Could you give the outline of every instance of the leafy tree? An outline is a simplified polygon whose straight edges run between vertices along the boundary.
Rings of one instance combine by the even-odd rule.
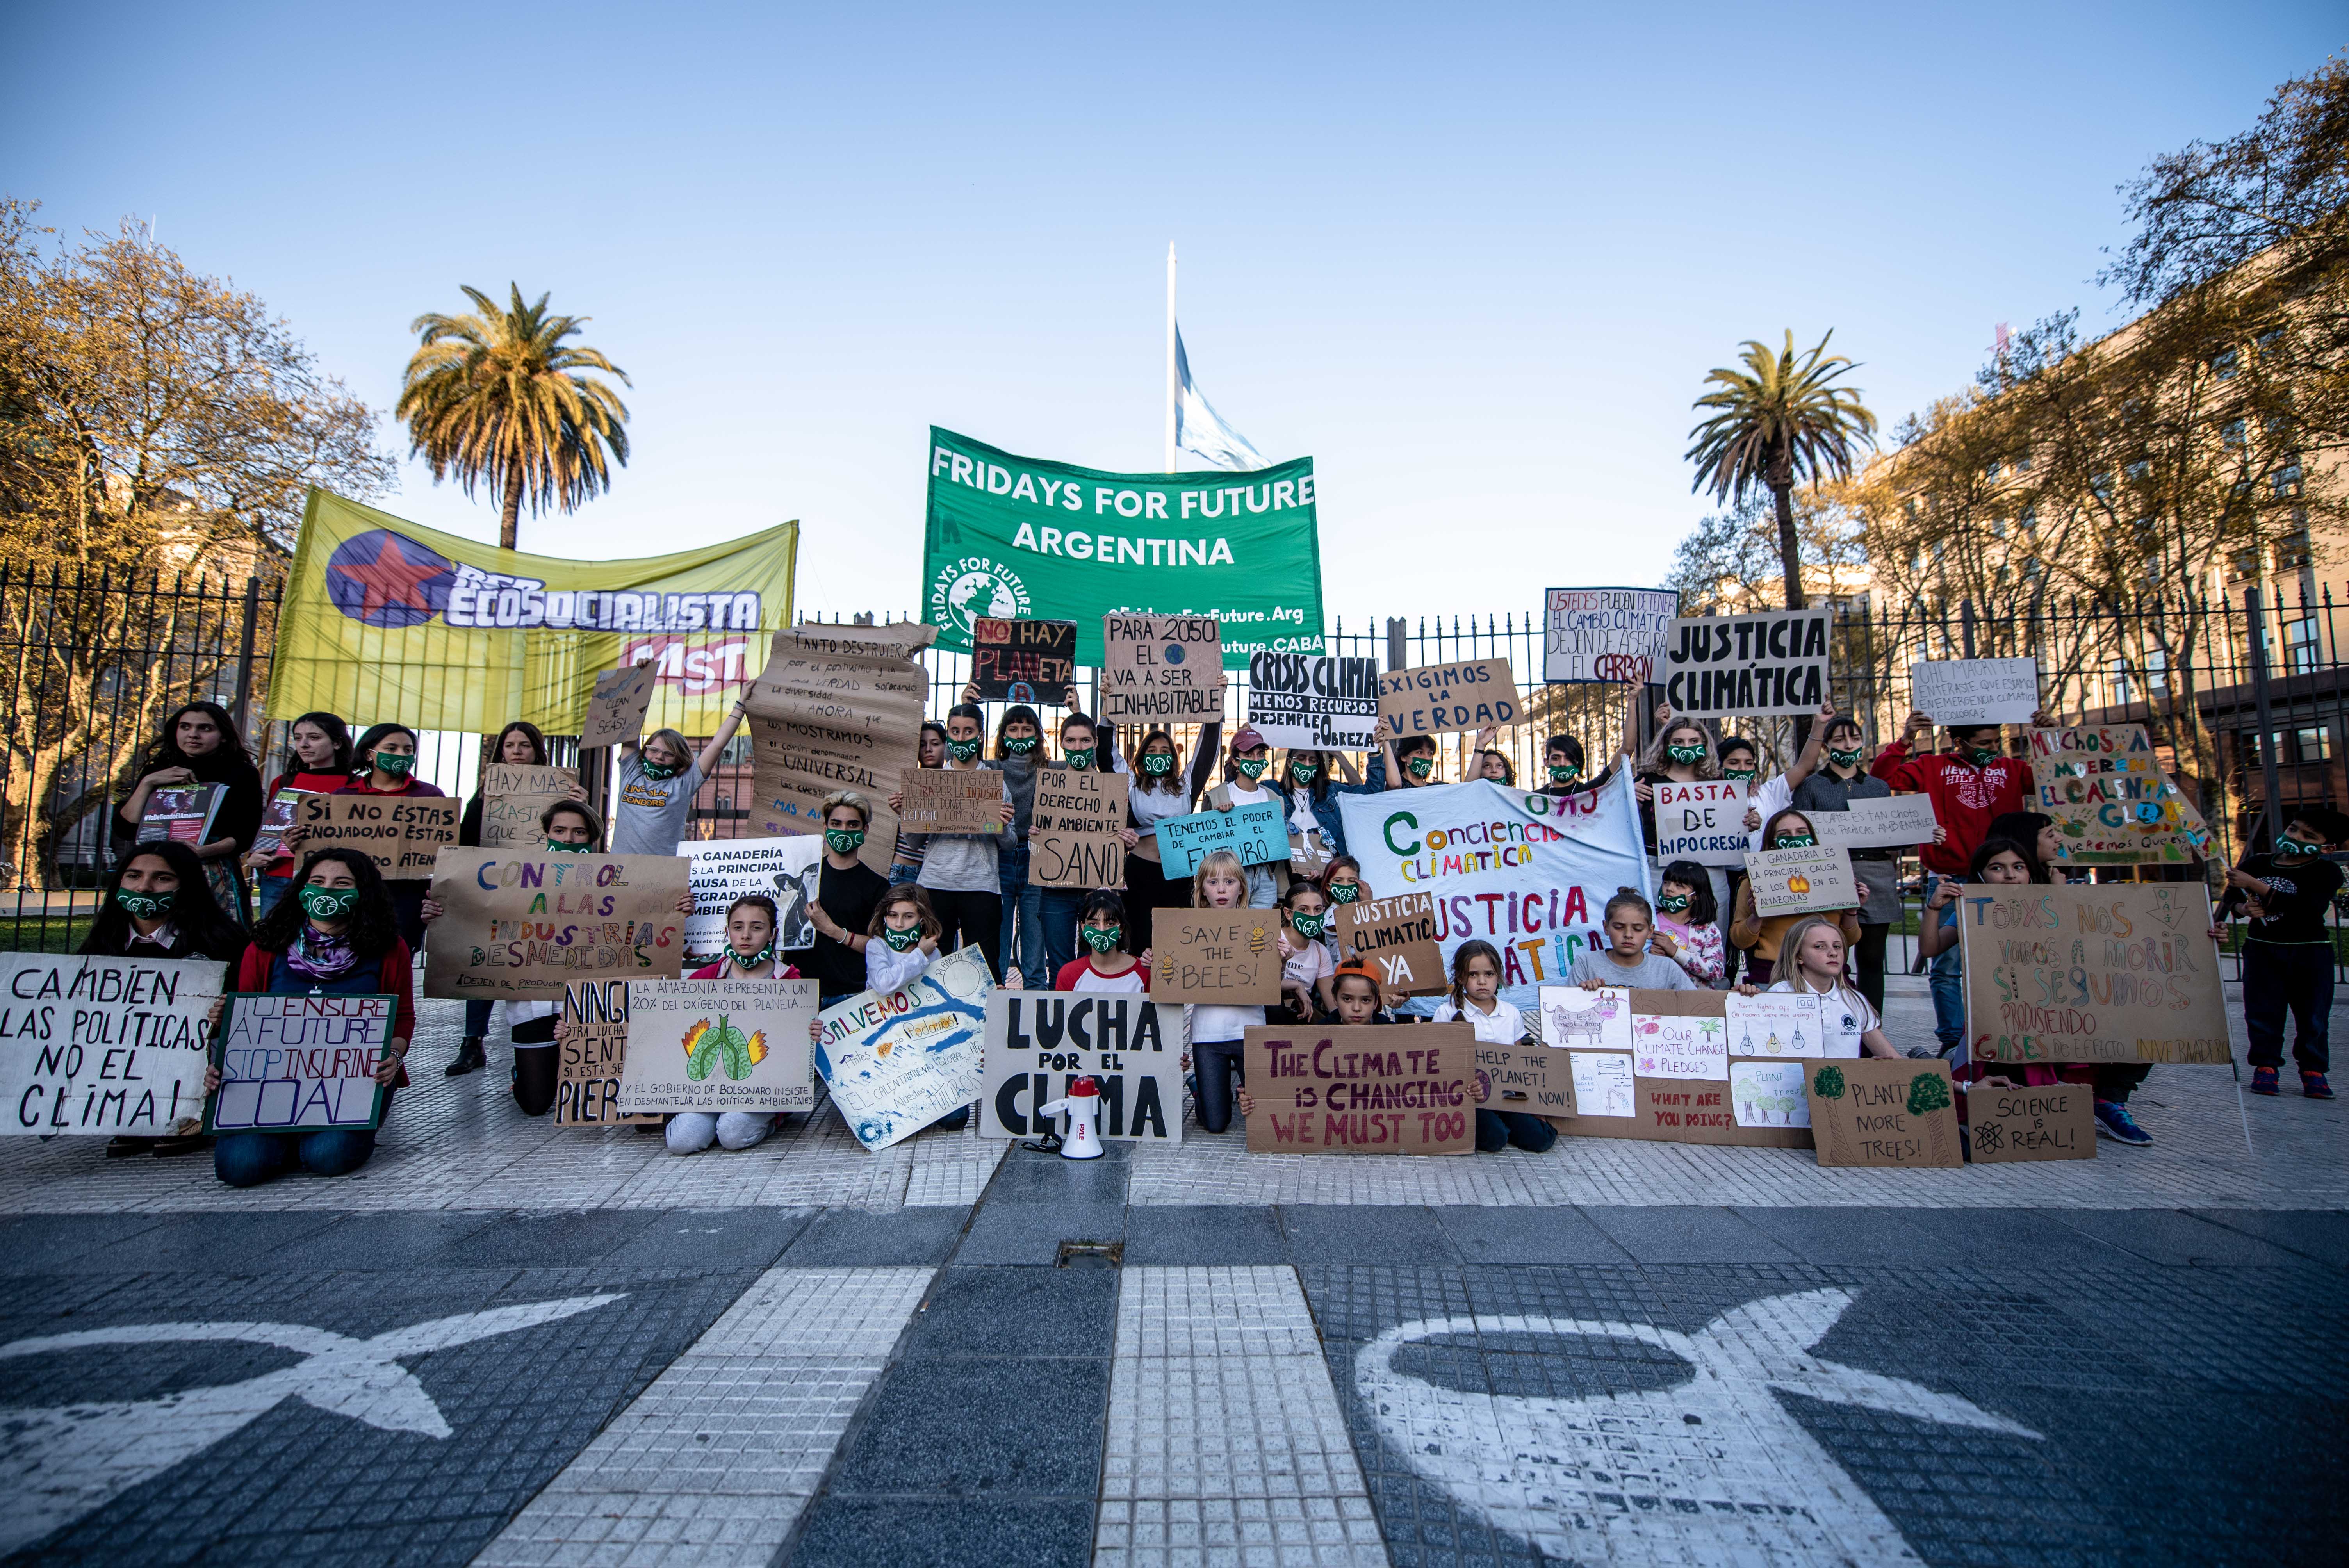
[[[527,499],[535,516],[552,506],[569,512],[610,486],[610,464],[627,462],[626,409],[610,386],[586,371],[603,371],[627,386],[629,379],[597,349],[569,344],[589,319],[548,313],[548,294],[526,305],[517,284],[510,284],[511,303],[502,309],[481,291],[465,286],[476,312],[454,316],[427,313],[411,324],[422,343],[407,366],[397,413],[409,429],[412,454],[424,456],[437,482],[454,475],[471,498],[479,481],[502,498],[501,545],[516,548],[519,513]]]
[[[1733,613],[1767,603],[1784,578],[1775,512],[1763,497],[1752,496],[1730,511],[1706,517],[1676,545],[1672,568],[1662,584],[1681,593],[1683,614]],[[1868,571],[1858,520],[1844,485],[1805,487],[1793,497],[1800,565],[1806,577],[1838,596],[1864,584]]]

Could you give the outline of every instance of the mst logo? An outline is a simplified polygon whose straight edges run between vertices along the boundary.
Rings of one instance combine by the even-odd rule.
[[[975,621],[981,618],[1019,619],[1028,615],[1031,596],[1018,573],[1009,567],[987,556],[968,555],[944,564],[930,587],[928,614],[930,624],[958,633],[967,641],[973,637]]]

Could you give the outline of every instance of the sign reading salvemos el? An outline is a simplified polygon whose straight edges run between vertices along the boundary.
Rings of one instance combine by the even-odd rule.
[[[1323,626],[1312,461],[1304,458],[1247,473],[1116,474],[1016,456],[933,426],[930,438],[923,616],[938,629],[938,646],[968,651],[978,618],[1055,618],[1077,623],[1077,662],[1098,666],[1102,661],[1102,616],[1134,613],[1208,616],[1220,622],[1225,666],[1244,669],[1256,653],[1320,652]]]

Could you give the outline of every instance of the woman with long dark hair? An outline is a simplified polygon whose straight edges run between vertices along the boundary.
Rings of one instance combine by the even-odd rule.
[[[1188,766],[1171,733],[1161,726],[1144,730],[1129,758],[1133,777],[1129,790],[1129,817],[1137,838],[1126,859],[1128,944],[1133,952],[1150,950],[1155,911],[1188,907],[1193,890],[1188,878],[1168,879],[1164,873],[1155,836],[1156,824],[1168,817],[1189,814],[1207,784],[1220,748],[1222,720],[1217,717],[1200,727]]]
[[[337,792],[349,779],[352,745],[348,729],[338,715],[315,710],[297,717],[288,727],[288,748],[280,772],[270,780],[264,793],[264,801],[274,801],[281,790],[289,789],[325,794]],[[265,917],[285,893],[305,831],[293,825],[281,833],[275,850],[256,850],[245,857],[246,868],[255,873],[255,919]]]
[[[185,704],[167,717],[142,774],[114,818],[114,837],[119,851],[137,841],[140,825],[155,790],[206,784],[222,785],[225,791],[205,842],[193,847],[219,905],[242,925],[248,917],[239,861],[258,833],[263,807],[262,782],[233,719],[221,705],[205,700]]]
[[[303,861],[290,892],[258,926],[234,974],[233,991],[251,995],[384,995],[395,998],[394,1014],[375,1077],[378,1083],[394,1091],[409,1084],[404,1065],[415,1023],[411,950],[401,935],[388,886],[368,856],[354,850],[331,848],[313,851]],[[295,1167],[321,1176],[343,1175],[364,1166],[377,1144],[376,1129],[335,1129],[293,1133],[237,1132],[222,1136],[214,1148],[215,1175],[238,1188],[257,1185]],[[216,1066],[207,1074],[207,1094],[217,1089],[221,1075]]]
[[[512,767],[549,766],[548,748],[542,733],[533,724],[518,720],[504,726],[492,751],[496,762]],[[461,1076],[485,1066],[483,1045],[495,1003],[475,997],[465,1002],[464,1032],[458,1055],[444,1070],[445,1077]],[[479,789],[468,803],[460,821],[457,841],[460,847],[481,847],[486,792]],[[583,802],[587,799],[585,788],[574,780],[571,787],[569,799]],[[420,917],[428,921],[432,917],[426,913]]]
[[[419,747],[417,734],[405,725],[387,721],[368,727],[354,748],[354,776],[337,793],[445,799],[445,791],[433,783],[413,777]],[[429,877],[386,880],[385,886],[395,911],[400,936],[412,950],[422,945],[424,936],[421,906],[429,884]]]

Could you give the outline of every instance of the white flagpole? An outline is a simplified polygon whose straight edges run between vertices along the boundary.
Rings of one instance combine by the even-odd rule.
[[[1170,242],[1167,263],[1167,294],[1165,337],[1166,392],[1164,426],[1164,472],[1176,472],[1176,415],[1178,387],[1176,369],[1176,321],[1175,305],[1176,258],[1174,245]]]

